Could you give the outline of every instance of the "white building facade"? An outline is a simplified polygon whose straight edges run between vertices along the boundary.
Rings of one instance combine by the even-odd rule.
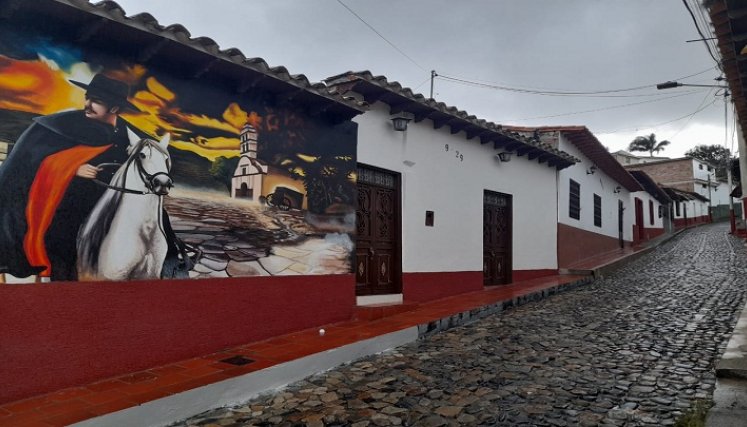
[[[560,268],[573,268],[577,263],[601,253],[612,251],[632,244],[637,239],[634,235],[635,217],[630,194],[643,191],[642,187],[610,154],[585,126],[559,126],[557,127],[514,127],[508,128],[526,135],[534,135],[543,142],[551,145],[579,159],[580,162],[559,172],[558,187],[558,262]]]
[[[500,130],[497,126],[415,95],[396,84],[366,72],[333,77],[327,81],[342,91],[360,96],[371,104],[369,111],[353,119],[358,123],[358,162],[363,167],[394,175],[401,185],[401,265],[402,291],[406,300],[424,300],[456,293],[482,289],[483,285],[490,285],[494,274],[503,275],[499,282],[505,283],[557,273],[557,171],[575,162],[572,156]],[[391,117],[400,115],[393,105],[400,105],[413,120],[409,122],[405,131],[395,131]],[[510,161],[502,161],[498,154],[513,152]],[[499,228],[503,234],[496,237],[495,228]],[[496,243],[496,250],[487,247]]]

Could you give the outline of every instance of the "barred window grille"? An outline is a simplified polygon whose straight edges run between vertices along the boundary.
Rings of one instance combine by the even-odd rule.
[[[569,202],[569,214],[570,218],[580,220],[580,184],[575,181],[571,179],[570,181]]]

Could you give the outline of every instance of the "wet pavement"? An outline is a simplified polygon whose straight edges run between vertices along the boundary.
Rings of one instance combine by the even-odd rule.
[[[352,229],[343,225],[335,227],[327,223],[324,231],[308,223],[305,211],[295,210],[284,211],[247,201],[214,196],[209,193],[175,193],[164,200],[174,230],[183,241],[201,253],[198,261],[189,274],[191,278],[217,278],[251,276],[316,274],[344,274],[350,272],[350,253],[354,244],[348,234]]]
[[[419,425],[426,426],[479,425],[520,426],[673,426],[677,418],[698,402],[710,400],[715,383],[714,366],[725,347],[747,294],[747,252],[741,240],[727,236],[728,225],[716,224],[689,230],[607,277],[583,287],[432,336],[424,340],[323,373],[237,407],[215,410],[192,418],[177,425],[222,426],[278,425],[285,426],[352,426]]]

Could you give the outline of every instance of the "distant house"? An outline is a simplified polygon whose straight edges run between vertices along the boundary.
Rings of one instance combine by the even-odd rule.
[[[366,71],[340,74],[325,80],[332,90],[344,96],[352,96],[370,105],[366,112],[352,120],[358,124],[358,189],[357,236],[355,260],[358,302],[375,297],[420,301],[546,275],[557,274],[557,172],[566,170],[577,161],[575,157],[531,137],[523,136],[412,91]]]
[[[670,187],[663,187],[663,189],[673,201],[673,218],[675,230],[690,226],[702,224],[710,222],[708,199],[695,192],[690,192]]]
[[[559,172],[558,189],[558,263],[561,268],[572,267],[574,263],[601,253],[632,245],[636,240],[634,232],[644,219],[634,217],[634,210],[630,208],[632,194],[643,193],[643,187],[619,164],[586,126],[549,126],[545,127],[506,127],[511,130],[568,153],[582,161]]]
[[[662,157],[640,156],[635,155],[627,151],[623,150],[619,150],[612,153],[612,156],[621,164],[625,166],[629,165],[652,162],[657,161],[664,160],[668,160],[670,157]]]
[[[625,166],[629,170],[639,170],[644,172],[661,185],[689,192],[695,192],[710,199],[709,192],[718,187],[718,181],[715,175],[715,166],[707,162],[697,159],[689,157],[682,157],[682,158],[659,160],[656,161]]]
[[[703,160],[687,157],[663,160],[641,164],[626,166],[627,170],[642,170],[661,186],[674,188],[689,193],[695,193],[709,201],[708,205],[712,210],[721,212],[723,216],[727,215],[730,200],[728,195],[731,191],[726,183],[717,179],[715,173],[717,167]]]
[[[642,186],[645,190],[645,193],[638,192],[633,194],[634,200],[634,206],[636,217],[641,219],[636,221],[636,226],[634,229],[634,238],[636,242],[647,240],[657,237],[665,233],[671,233],[674,229],[674,222],[671,211],[673,201],[666,191],[657,185],[655,181],[644,172],[640,171],[630,171],[630,173]]]

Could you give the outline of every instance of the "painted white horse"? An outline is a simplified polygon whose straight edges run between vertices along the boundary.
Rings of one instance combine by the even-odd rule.
[[[166,134],[160,141],[140,138],[128,129],[130,143],[128,160],[119,167],[104,193],[80,229],[78,235],[78,270],[79,280],[140,280],[160,278],[162,266],[168,250],[167,238],[163,224],[163,198],[174,184],[169,174],[171,164],[168,149],[170,135]]]

